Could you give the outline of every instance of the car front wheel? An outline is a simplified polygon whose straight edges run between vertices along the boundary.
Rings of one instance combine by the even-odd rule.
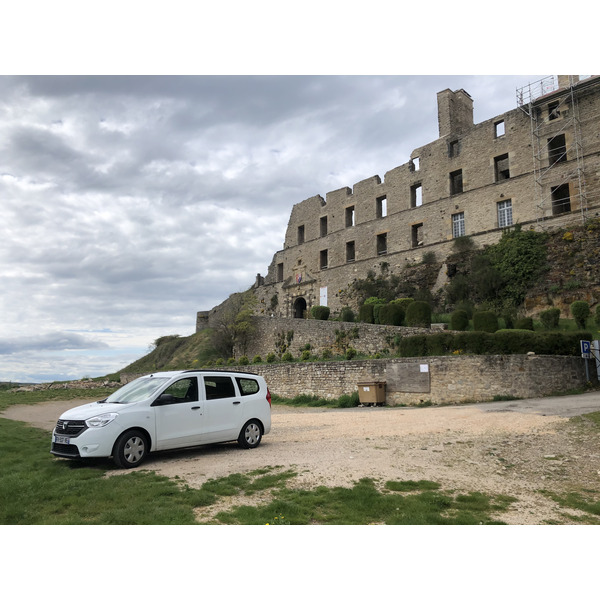
[[[240,433],[238,440],[239,445],[247,449],[255,448],[260,444],[262,437],[262,428],[258,421],[252,420],[245,424]]]
[[[118,467],[125,468],[131,468],[139,466],[143,461],[148,453],[149,445],[145,435],[141,431],[131,430],[121,435],[116,441],[113,453],[113,460]]]

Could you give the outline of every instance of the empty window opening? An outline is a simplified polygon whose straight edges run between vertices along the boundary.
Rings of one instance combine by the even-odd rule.
[[[512,206],[512,201],[509,199],[497,203],[498,225],[501,228],[507,227],[513,225]]]
[[[559,118],[561,114],[560,111],[559,106],[559,102],[557,101],[555,102],[549,103],[548,108],[548,120],[555,120]]]
[[[510,178],[509,165],[509,155],[505,154],[494,158],[495,181],[500,181],[505,180]]]
[[[453,238],[461,237],[465,235],[465,223],[464,212],[459,213],[452,215],[452,232]]]
[[[382,255],[387,253],[387,233],[383,233],[378,235],[377,236],[377,253],[378,255]]]
[[[387,216],[387,199],[385,195],[376,199],[376,206],[377,218],[383,218]]]
[[[463,192],[463,182],[462,169],[460,169],[451,173],[450,174],[450,195],[458,194]]]
[[[305,239],[305,229],[304,225],[298,226],[297,239],[299,245],[304,243]]]
[[[414,185],[410,187],[411,201],[411,208],[418,207],[422,205],[422,185],[423,184],[419,183]]]
[[[356,207],[352,206],[351,207],[347,207],[345,213],[345,223],[346,227],[353,227],[355,224],[355,208]]]
[[[412,235],[411,244],[413,248],[415,248],[423,245],[423,223],[422,223],[412,225]]]
[[[552,138],[548,139],[549,166],[551,166],[558,163],[567,161],[567,157],[566,140],[564,134],[559,134]]]
[[[414,168],[413,170],[415,171],[419,171],[420,167],[420,159],[419,157],[415,157],[412,159],[412,163]]]
[[[327,216],[323,216],[320,220],[320,235],[321,237],[325,237],[328,233],[328,220]]]
[[[571,210],[570,197],[569,184],[563,184],[551,188],[552,208],[552,214],[557,215],[570,212]]]
[[[321,250],[320,253],[320,268],[325,270],[328,266],[328,250]]]
[[[284,268],[284,264],[282,263],[278,263],[277,266],[277,282],[282,282],[283,280]]]
[[[497,138],[502,136],[505,135],[505,123],[502,119],[502,121],[499,121],[494,124],[495,130],[495,137]]]
[[[355,243],[356,242],[352,241],[346,243],[346,262],[354,262],[355,260]]]
[[[455,140],[448,143],[448,151],[449,157],[453,158],[458,156],[460,153],[460,144],[459,140]]]

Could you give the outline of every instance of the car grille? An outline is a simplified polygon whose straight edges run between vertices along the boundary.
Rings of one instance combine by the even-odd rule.
[[[72,457],[80,457],[79,451],[76,445],[52,443],[51,453],[59,456]]]
[[[82,433],[87,427],[85,421],[81,420],[65,420],[59,419],[56,426],[56,434],[61,435],[68,435],[72,437],[76,437]]]

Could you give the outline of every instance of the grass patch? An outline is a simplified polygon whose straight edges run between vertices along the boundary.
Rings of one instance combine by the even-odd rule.
[[[69,389],[60,388],[40,389],[32,391],[16,391],[0,390],[0,411],[4,410],[12,405],[18,404],[25,405],[53,401],[65,401],[77,399],[81,399],[83,405],[87,401],[92,401],[102,399],[107,397],[114,392],[116,388]]]
[[[556,502],[560,507],[578,510],[586,514],[579,516],[566,513],[562,515],[572,521],[577,522],[591,524],[600,524],[600,495],[597,491],[591,490],[583,490],[579,492],[575,492],[557,493],[546,490],[539,490],[542,494]]]
[[[328,400],[315,395],[303,394],[298,395],[292,398],[286,398],[275,394],[271,394],[273,404],[292,406],[317,407],[340,408],[347,408],[359,406],[359,395],[357,390],[351,394],[344,394],[336,399]]]
[[[488,496],[478,492],[462,495],[439,491],[439,485],[433,482],[387,482],[383,490],[378,490],[373,479],[362,479],[351,488],[339,487],[330,488],[321,486],[312,490],[290,489],[283,487],[273,492],[275,497],[272,501],[260,506],[240,506],[215,514],[215,522],[227,524],[274,524],[274,515],[278,515],[277,520],[289,524],[328,524],[363,525],[376,523],[412,525],[473,524],[504,524],[492,517],[492,513],[505,511],[515,499],[505,496]]]
[[[130,524],[193,524],[195,520],[193,509],[213,502],[216,498],[203,490],[181,489],[176,482],[152,473],[138,471],[107,478],[107,463],[103,461],[87,463],[54,459],[50,453],[50,434],[19,423],[0,418],[0,524],[102,524],[107,525]]]

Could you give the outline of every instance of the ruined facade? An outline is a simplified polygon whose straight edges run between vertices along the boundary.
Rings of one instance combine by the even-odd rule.
[[[435,252],[441,284],[445,275],[444,258],[451,252],[454,238],[469,235],[478,246],[497,242],[504,228],[517,224],[541,230],[583,221],[600,213],[600,77],[559,76],[547,78],[517,91],[517,108],[478,124],[473,123],[473,100],[465,90],[438,92],[439,139],[412,151],[409,161],[387,172],[382,180],[378,175],[344,188],[306,199],[293,207],[285,236],[284,248],[276,253],[265,277],[258,277],[254,289],[260,301],[260,314],[284,317],[302,317],[314,305],[327,305],[335,315],[345,304],[344,293],[355,279],[364,279],[370,270],[378,273],[382,267],[399,276],[407,266],[421,263],[425,253]]]

